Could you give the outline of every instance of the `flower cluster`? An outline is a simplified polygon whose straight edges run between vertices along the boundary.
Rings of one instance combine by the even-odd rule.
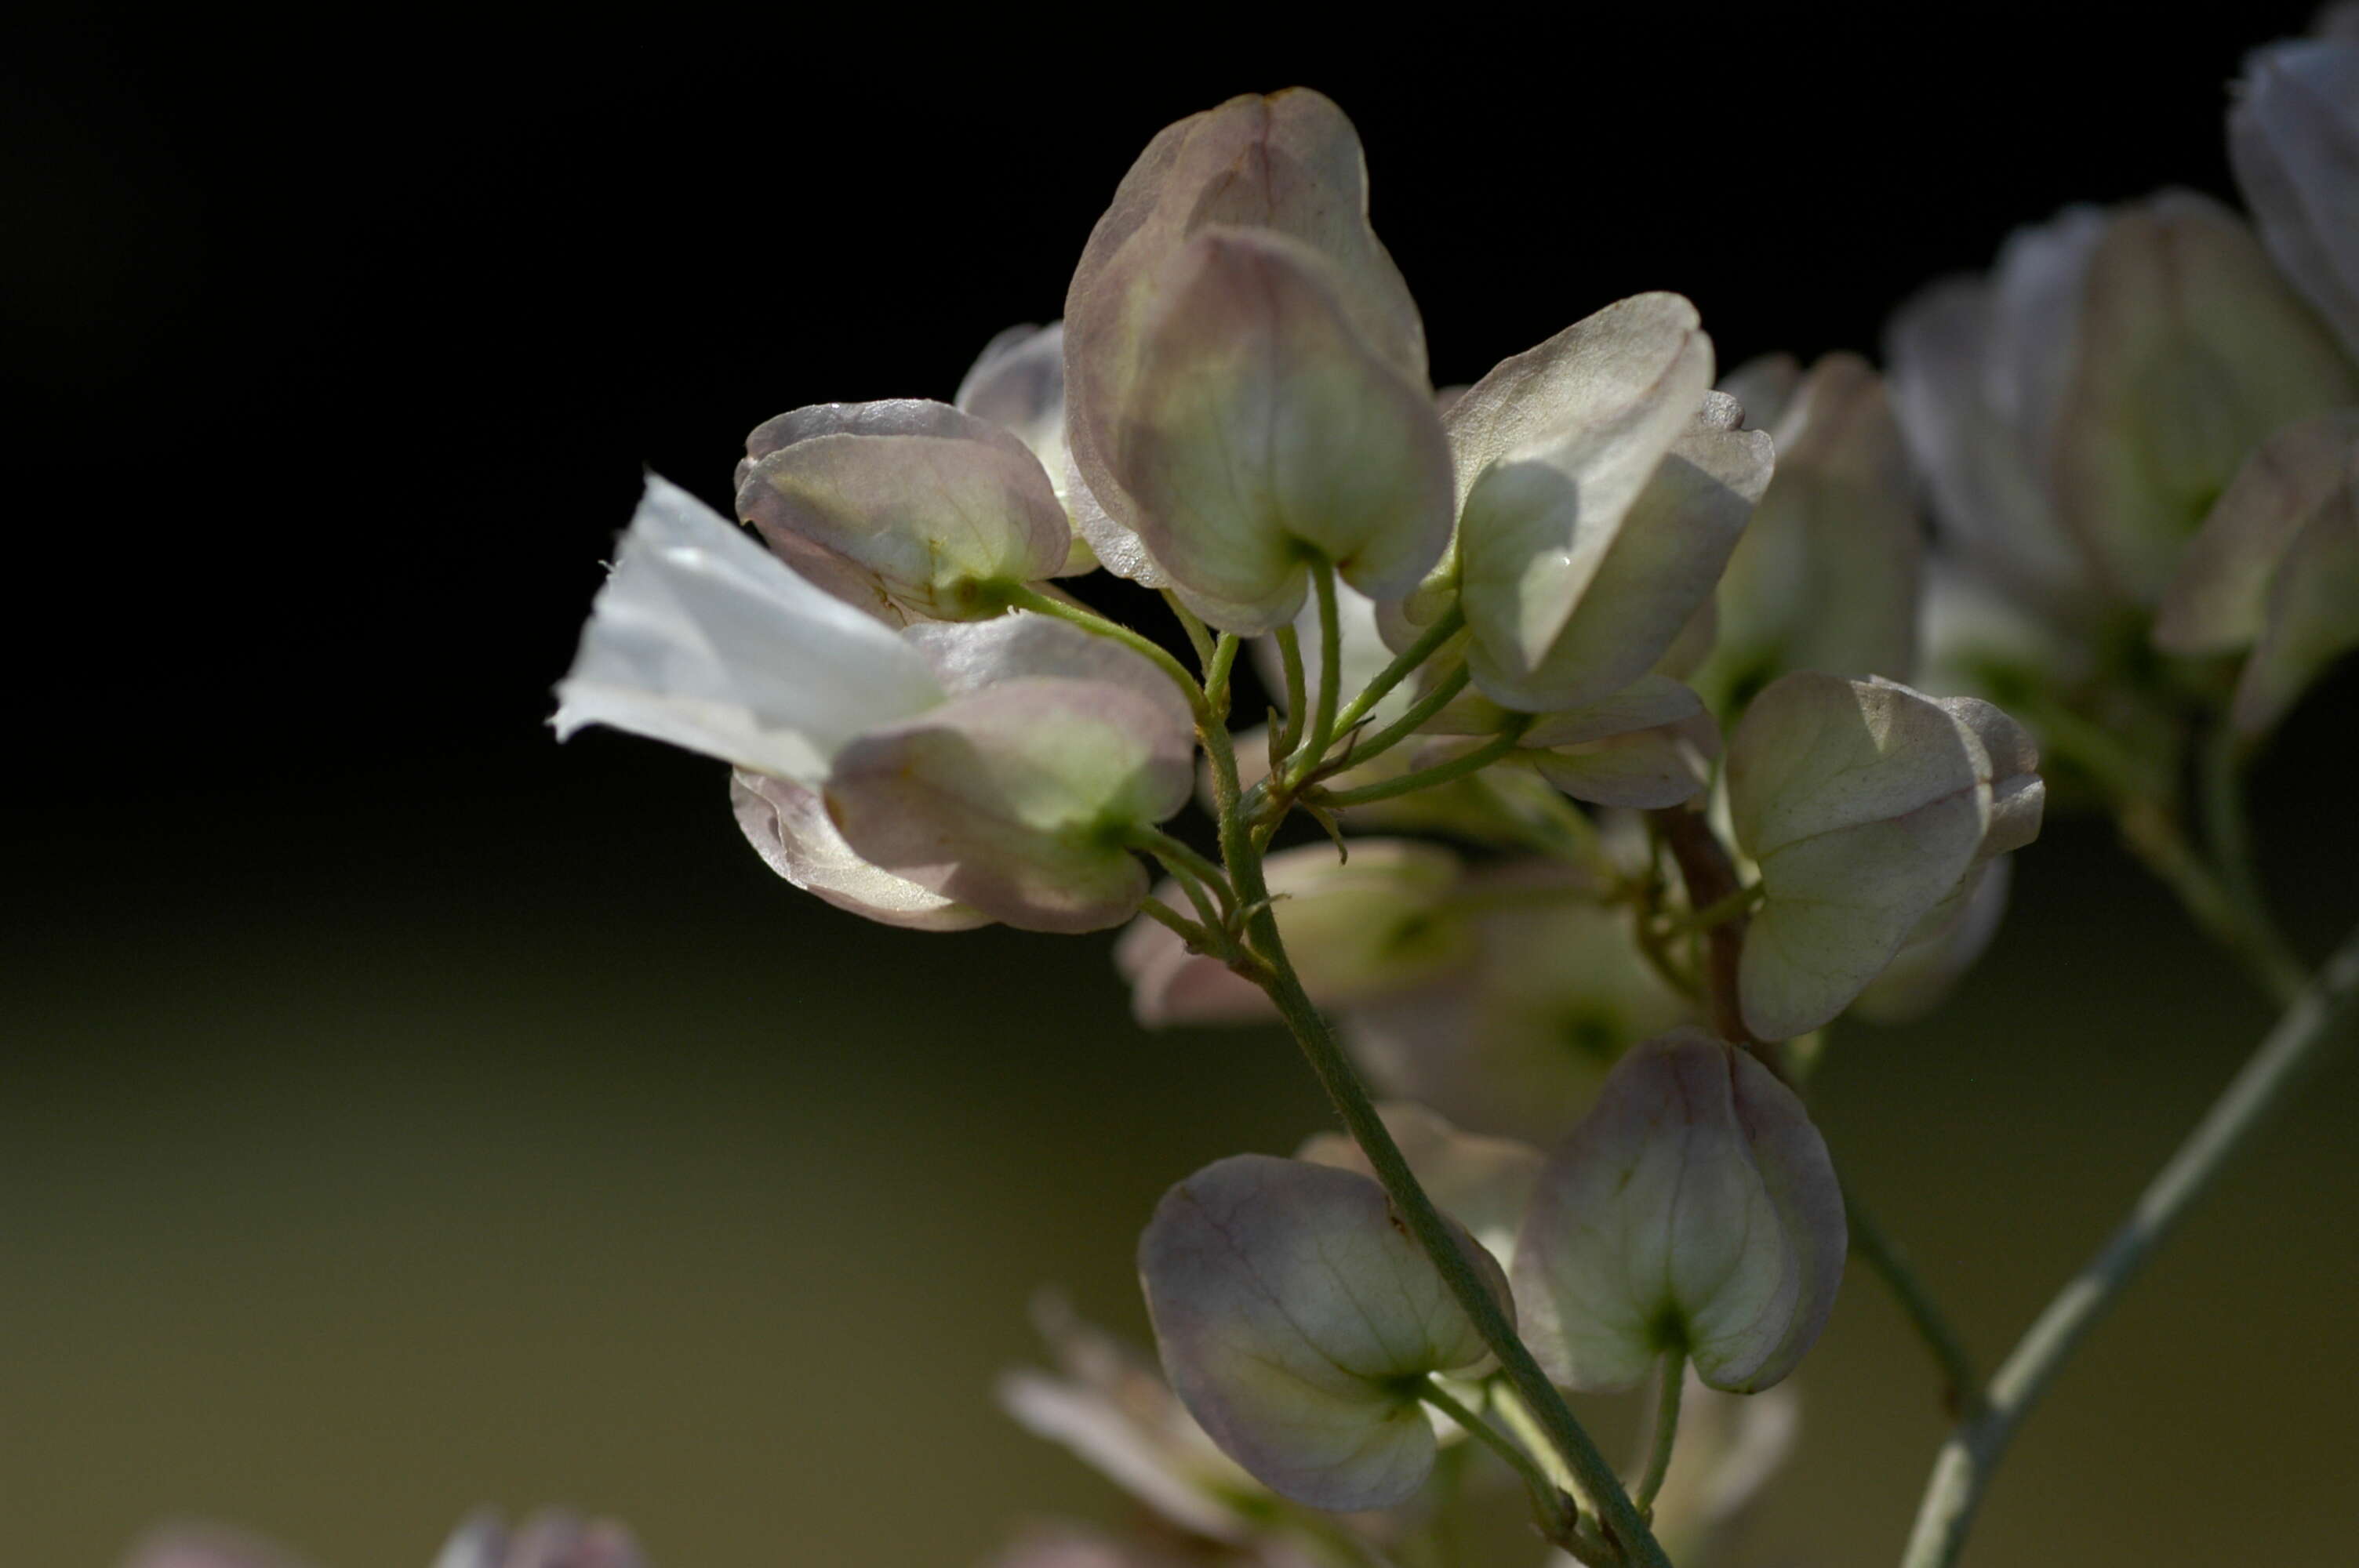
[[[1808,1070],[1838,1020],[1899,1021],[1933,1008],[1990,941],[2047,801],[2041,751],[2156,844],[2175,832],[2190,746],[2241,762],[2359,628],[2359,42],[2323,38],[2257,53],[2228,122],[2234,167],[2258,223],[2182,191],[2109,211],[2076,208],[2008,240],[1993,276],[1936,284],[1893,319],[1884,374],[1854,354],[1720,367],[1694,305],[1660,292],[1609,303],[1461,389],[1435,391],[1418,305],[1370,223],[1361,143],[1337,106],[1308,90],[1235,99],[1167,128],[1139,155],[1082,250],[1059,323],[994,339],[951,400],[812,405],[758,425],[735,471],[734,523],[652,478],[560,691],[559,732],[603,723],[726,761],[739,825],[779,875],[842,910],[910,929],[1104,930],[1147,1026],[1281,1021],[1293,1030],[1353,1136],[1219,1160],[1175,1185],[1146,1224],[1137,1260],[1161,1373],[1058,1308],[1048,1313],[1061,1372],[1012,1377],[1003,1395],[1019,1422],[1097,1462],[1159,1521],[1135,1541],[1070,1530],[1027,1538],[1009,1563],[1350,1563],[1428,1528],[1443,1455],[1469,1438],[1504,1461],[1548,1541],[1582,1563],[1653,1565],[1712,1550],[1792,1436],[1788,1375],[1821,1334],[1843,1274],[1851,1226],[1833,1163],[1806,1107]],[[1633,1480],[1603,1465],[1560,1396],[1652,1382],[1655,1441]],[[1173,615],[1168,644],[1089,606],[1096,570],[1162,591]],[[1266,724],[1231,722],[1241,652],[1271,690]],[[1209,830],[1167,827],[1199,799]]]

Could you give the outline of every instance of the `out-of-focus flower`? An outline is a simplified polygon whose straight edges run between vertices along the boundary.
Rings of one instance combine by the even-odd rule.
[[[2344,5],[2321,17],[2323,34],[2341,12],[2343,36],[2276,43],[2249,56],[2228,117],[2228,148],[2234,173],[2271,256],[2341,337],[2347,352],[2359,359],[2359,11]]]
[[[1689,1368],[1683,1390],[1676,1455],[1653,1508],[1650,1527],[1668,1555],[1680,1563],[1719,1563],[1737,1534],[1762,1489],[1792,1455],[1800,1428],[1800,1403],[1792,1379],[1756,1395],[1731,1395],[1710,1389]],[[1573,1568],[1572,1557],[1552,1553],[1549,1568]]]
[[[520,1529],[511,1532],[496,1510],[484,1509],[462,1524],[435,1561],[434,1568],[646,1568],[647,1561],[629,1530],[612,1520],[585,1520],[563,1509],[544,1510],[530,1517]]]
[[[1515,1242],[1545,1158],[1540,1151],[1518,1141],[1464,1132],[1429,1108],[1408,1101],[1378,1105],[1378,1114],[1435,1206],[1462,1227],[1506,1269],[1512,1267]],[[1373,1178],[1375,1173],[1356,1142],[1346,1133],[1330,1131],[1311,1136],[1296,1153],[1300,1161],[1355,1171]]]
[[[1140,1241],[1140,1272],[1166,1371],[1181,1400],[1223,1450],[1275,1492],[1315,1508],[1346,1511],[1390,1507],[1413,1497],[1431,1469],[1437,1440],[1414,1390],[1426,1375],[1463,1371],[1486,1361],[1488,1349],[1432,1264],[1397,1220],[1382,1186],[1354,1172],[1255,1154],[1219,1161],[1180,1184],[1163,1199]],[[1461,1232],[1462,1250],[1507,1305],[1506,1281],[1487,1250]]]
[[[2287,423],[2359,398],[2359,380],[2313,314],[2283,283],[2251,233],[2233,213],[2196,195],[2173,191],[2107,212],[2081,207],[2009,238],[1994,277],[1938,283],[1902,308],[1887,335],[1896,410],[1919,463],[1929,475],[1947,544],[1965,560],[2056,617],[2079,622],[2103,608],[2090,586],[2116,602],[2151,605],[2212,502],[2256,445]]]
[[[1608,695],[1573,708],[1544,714],[1535,719],[1511,713],[1482,695],[1471,692],[1453,701],[1424,727],[1428,733],[1443,737],[1489,738],[1510,720],[1523,724],[1511,761],[1527,765],[1562,794],[1592,804],[1647,810],[1681,804],[1699,794],[1706,782],[1709,762],[1720,753],[1720,737],[1695,691],[1660,674],[1645,674]],[[1430,741],[1417,755],[1419,765],[1431,765],[1481,743],[1473,740]]]
[[[300,1559],[261,1539],[217,1525],[184,1521],[154,1530],[136,1543],[124,1560],[122,1568],[305,1568]]]
[[[1594,1108],[1550,1158],[1538,1181],[1517,1247],[1514,1279],[1533,1352],[1556,1382],[1584,1391],[1626,1389],[1668,1355],[1688,1357],[1706,1385],[1746,1393],[1780,1381],[1818,1337],[1840,1284],[1848,1239],[1843,1200],[1826,1149],[1796,1096],[1747,1054],[1689,1029],[1638,1046],[1614,1069]]]
[[[1840,1013],[1891,960],[1976,863],[2027,844],[2038,831],[2045,795],[2029,735],[1991,705],[1970,697],[1936,701],[1889,681],[1858,682],[1805,671],[1782,678],[1756,697],[1729,746],[1727,773],[1730,815],[1738,846],[1758,865],[1764,896],[1747,928],[1738,979],[1745,1026],[1764,1040],[1785,1040],[1818,1027]]]
[[[1776,447],[1776,471],[1736,546],[1716,589],[1717,645],[1695,682],[1715,711],[1732,721],[1753,694],[1779,675],[1805,669],[1854,677],[1908,678],[1915,671],[1921,535],[1915,476],[1882,379],[1856,355],[1834,353],[1802,373],[1784,355],[1743,365],[1722,384],[1744,405],[1746,427],[1768,431]]]
[[[798,409],[768,420],[747,437],[745,460],[739,465],[735,508],[779,554],[811,579],[885,619],[980,620],[1001,612],[1009,592],[1063,569],[1070,547],[1070,523],[1046,472],[1024,441],[1000,426],[938,402],[904,399],[860,404],[826,404]]]
[[[1448,903],[1463,873],[1457,856],[1438,846],[1401,839],[1353,839],[1348,861],[1324,841],[1279,852],[1264,862],[1279,932],[1306,990],[1323,1007],[1346,1005],[1412,988],[1471,959],[1473,943],[1468,922]],[[1115,949],[1116,966],[1133,988],[1133,1013],[1145,1025],[1258,1022],[1277,1017],[1265,992],[1210,956],[1189,953],[1178,934],[1143,915],[1124,934]]]
[[[1250,1541],[1266,1527],[1273,1500],[1267,1491],[1218,1448],[1179,1401],[1154,1366],[1120,1342],[1078,1319],[1061,1299],[1045,1296],[1035,1303],[1035,1320],[1059,1363],[1057,1374],[1023,1369],[1006,1374],[998,1382],[999,1401],[1016,1422],[1036,1435],[1062,1444],[1172,1524],[1192,1534],[1234,1544]]]
[[[1457,563],[1459,598],[1473,633],[1468,665],[1478,688],[1503,706],[1527,712],[1559,712],[1605,698],[1658,665],[1704,603],[1771,474],[1773,449],[1766,433],[1735,429],[1740,412],[1734,400],[1711,392],[1712,352],[1691,304],[1676,295],[1653,294],[1618,302],[1496,367],[1452,406],[1446,419],[1462,492]]]
[[[1442,548],[1449,526],[1450,460],[1427,382],[1422,326],[1404,282],[1366,222],[1365,169],[1356,133],[1330,100],[1299,88],[1267,97],[1244,96],[1166,128],[1138,157],[1093,232],[1070,287],[1065,315],[1067,437],[1079,481],[1072,493],[1082,532],[1107,569],[1151,586],[1173,586],[1212,623],[1235,631],[1266,631],[1293,616],[1304,592],[1306,547],[1334,560],[1348,580],[1375,597],[1396,597],[1414,583]]]
[[[2237,730],[2251,736],[2271,730],[2323,666],[2359,643],[2359,409],[2344,409],[2288,427],[2257,449],[2222,497],[2190,547],[2163,600],[2153,633],[2156,644],[2170,652],[2198,654],[2249,651],[2231,711]]]
[[[916,623],[898,634],[822,592],[686,493],[652,479],[611,578],[597,598],[573,670],[560,687],[559,734],[600,722],[705,752],[824,797],[824,819],[790,789],[763,800],[750,825],[757,843],[776,841],[772,862],[792,880],[832,888],[842,906],[906,924],[957,925],[949,903],[1030,929],[1084,931],[1119,923],[1136,910],[1148,881],[1125,835],[1179,810],[1192,781],[1192,719],[1176,688],[1140,655],[1060,622],[1024,614],[966,624]],[[939,906],[860,875],[841,860],[844,851],[947,902]]]
[[[1553,1145],[1591,1104],[1612,1065],[1633,1044],[1692,1019],[1693,1008],[1631,954],[1627,916],[1596,903],[1593,890],[1560,871],[1531,864],[1486,874],[1467,885],[1475,933],[1472,963],[1442,979],[1398,995],[1340,1010],[1337,1024],[1351,1054],[1385,1094],[1430,1105],[1461,1127]]]

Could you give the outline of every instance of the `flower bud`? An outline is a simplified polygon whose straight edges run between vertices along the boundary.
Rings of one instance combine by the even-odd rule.
[[[1788,1373],[1821,1331],[1841,1281],[1848,1238],[1842,1195],[1824,1145],[1798,1098],[1747,1054],[1689,1029],[1639,1045],[1614,1069],[1592,1112],[1552,1155],[1539,1177],[1517,1246],[1515,1279],[1533,1352],[1556,1382],[1581,1391],[1627,1389],[1667,1354],[1687,1357],[1707,1386],[1744,1393],[1771,1386]]]
[[[1465,920],[1448,906],[1463,873],[1457,856],[1439,846],[1407,840],[1355,838],[1347,860],[1324,841],[1269,855],[1263,867],[1281,938],[1307,992],[1324,1008],[1387,995],[1430,980],[1464,962],[1471,955],[1472,936]],[[1210,956],[1189,953],[1177,933],[1143,915],[1125,933],[1115,950],[1116,966],[1132,986],[1134,1013],[1145,1026],[1256,1022],[1277,1017],[1265,993]]]
[[[1779,398],[1767,386],[1745,403],[1747,427],[1768,431],[1776,448],[1776,470],[1718,582],[1718,644],[1698,684],[1715,710],[1733,719],[1755,692],[1779,675],[1804,668],[1856,677],[1906,678],[1913,673],[1921,535],[1915,497],[1916,481],[1882,381],[1863,359],[1838,353],[1818,362]],[[1728,378],[1726,389],[1775,379],[1776,366],[1745,366]]]
[[[1291,618],[1303,600],[1310,556],[1324,556],[1350,584],[1374,598],[1397,597],[1413,587],[1446,546],[1450,524],[1451,456],[1429,390],[1388,363],[1351,321],[1332,265],[1309,246],[1261,230],[1206,229],[1176,253],[1156,277],[1156,297],[1141,315],[1136,368],[1107,430],[1106,460],[1136,509],[1131,524],[1155,559],[1212,622],[1233,631],[1267,631]]]
[[[2037,833],[2044,793],[2029,736],[1991,705],[1966,697],[1940,703],[1891,682],[1854,682],[1807,671],[1782,678],[1756,697],[1731,741],[1727,762],[1730,814],[1738,845],[1758,866],[1764,895],[1746,929],[1738,982],[1745,1025],[1759,1038],[1777,1041],[1809,1032],[1833,1018],[1875,978],[1977,860],[2019,847]]]
[[[1735,408],[1724,398],[1707,405],[1712,356],[1691,304],[1659,293],[1618,302],[1495,368],[1452,406],[1447,421],[1463,493],[1459,526],[1461,599],[1473,634],[1469,665],[1478,687],[1502,705],[1530,712],[1571,708],[1606,696],[1654,666],[1706,598],[1770,471],[1768,438],[1734,431]]]
[[[1410,1101],[1379,1105],[1379,1116],[1434,1206],[1466,1229],[1504,1268],[1512,1268],[1515,1242],[1545,1158],[1538,1150],[1517,1141],[1463,1132],[1438,1114]],[[1354,1171],[1374,1180],[1375,1171],[1356,1141],[1344,1132],[1321,1132],[1306,1141],[1295,1157],[1308,1162]]]
[[[2169,652],[2196,654],[2251,650],[2232,710],[2238,730],[2256,735],[2272,727],[2323,665],[2359,642],[2359,590],[2352,586],[2359,569],[2359,411],[2343,410],[2288,426],[2258,448],[2215,504],[2164,597],[2154,628],[2155,643]]]
[[[776,417],[753,431],[739,474],[736,508],[790,562],[821,557],[835,584],[852,582],[864,591],[855,603],[883,603],[909,615],[949,620],[985,619],[1003,610],[1006,591],[1063,570],[1070,546],[1071,525],[1046,471],[1026,444],[1003,427],[943,404],[908,399],[809,406]]]
[[[604,724],[727,760],[743,768],[810,785],[822,781],[836,752],[869,728],[919,714],[943,700],[943,689],[920,654],[886,628],[815,586],[685,492],[651,475],[608,579],[598,593],[573,667],[557,690],[560,704],[553,722],[560,740],[589,723]]]
[[[2333,326],[2348,353],[2359,359],[2359,37],[2274,44],[2250,56],[2227,120],[2231,164],[2270,255],[2314,308]]]
[[[1148,318],[1158,302],[1168,265],[1201,230],[1220,226],[1254,229],[1296,242],[1326,259],[1323,278],[1360,344],[1408,382],[1423,386],[1427,373],[1422,326],[1405,283],[1367,222],[1364,160],[1355,131],[1334,103],[1312,91],[1295,89],[1267,96],[1243,96],[1172,125],[1158,135],[1129,170],[1090,236],[1068,292],[1065,315],[1067,429],[1077,481],[1072,497],[1078,524],[1108,570],[1153,588],[1176,585],[1140,535],[1151,522],[1115,466],[1123,408],[1133,404]]]
[[[1440,1275],[1392,1211],[1382,1186],[1353,1172],[1258,1155],[1236,1155],[1204,1168],[1166,1195],[1140,1241],[1139,1270],[1168,1376],[1184,1404],[1223,1451],[1275,1492],[1315,1508],[1343,1511],[1389,1507],[1413,1496],[1431,1469],[1437,1441],[1415,1392],[1427,1375],[1473,1368],[1488,1357],[1484,1341]],[[1461,1232],[1462,1251],[1506,1305],[1506,1281],[1487,1252]]]

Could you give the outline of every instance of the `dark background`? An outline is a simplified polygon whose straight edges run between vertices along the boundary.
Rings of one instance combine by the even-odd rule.
[[[665,1563],[969,1561],[1034,1508],[1115,1516],[1110,1493],[990,1412],[991,1369],[1029,1354],[1022,1305],[1034,1281],[1062,1280],[1093,1314],[1136,1327],[1127,1246],[1163,1184],[1234,1148],[1288,1149],[1321,1117],[1309,1081],[1274,1035],[1136,1033],[1097,939],[905,935],[834,915],[770,878],[735,837],[717,764],[598,731],[560,752],[541,723],[644,465],[720,502],[744,430],[808,401],[950,394],[977,347],[1009,322],[1052,319],[1089,223],[1153,131],[1234,92],[1307,81],[1353,113],[1370,151],[1376,222],[1423,303],[1437,381],[1462,381],[1615,297],[1666,287],[1696,297],[1727,366],[1766,350],[1873,349],[1892,306],[1933,275],[1984,265],[2011,224],[2175,182],[2229,196],[2219,117],[2243,49],[2303,26],[2303,6],[2252,5],[2073,32],[2047,9],[1779,15],[1435,12],[1385,38],[1344,16],[1299,43],[1238,12],[1128,13],[1052,32],[1037,10],[943,30],[912,12],[710,23],[665,8],[626,25],[87,19],[18,37],[0,59],[0,300],[14,484],[0,1075],[0,1547],[13,1563],[103,1563],[149,1518],[194,1511],[271,1528],[333,1568],[416,1564],[464,1507],[564,1498],[632,1517]],[[2001,1347],[2189,1121],[2266,1015],[2093,823],[2061,823],[2027,856],[2002,946],[1938,1023],[1845,1040],[1826,1072],[1825,1124],[1984,1346]],[[2202,1562],[2264,1541],[2288,1561],[2328,1561],[2352,1539],[2353,1080],[2339,1071],[2230,1184],[2068,1378],[2000,1483],[1972,1562]],[[1772,1552],[1832,1564],[1891,1561],[1939,1429],[1928,1380],[1886,1303],[1856,1281],[1805,1379],[1811,1446],[1765,1524]],[[2347,676],[2301,712],[2256,784],[2270,881],[2312,953],[2351,906]]]

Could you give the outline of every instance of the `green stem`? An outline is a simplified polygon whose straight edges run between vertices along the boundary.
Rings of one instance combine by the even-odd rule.
[[[1614,1473],[1516,1333],[1508,1312],[1494,1295],[1412,1173],[1332,1031],[1307,995],[1286,953],[1271,908],[1252,827],[1239,808],[1240,790],[1233,744],[1223,730],[1208,735],[1223,857],[1245,917],[1246,935],[1262,966],[1256,977],[1277,1004],[1333,1107],[1363,1152],[1411,1235],[1434,1266],[1603,1522],[1607,1536],[1636,1568],[1669,1568],[1668,1559],[1630,1501]]]
[[[1416,1397],[1449,1417],[1504,1461],[1523,1479],[1543,1533],[1553,1544],[1565,1545],[1575,1516],[1569,1498],[1564,1497],[1523,1449],[1429,1379],[1421,1380]]]
[[[1936,1360],[1946,1379],[1945,1403],[1953,1419],[1967,1414],[1969,1401],[1979,1399],[1980,1375],[1972,1355],[1902,1252],[1845,1184],[1843,1196],[1854,1253],[1881,1279]]]
[[[2200,785],[2205,833],[2213,862],[2219,869],[2223,890],[2281,1006],[2289,1000],[2287,979],[2299,980],[2302,968],[2274,920],[2259,883],[2245,796],[2245,773],[2250,759],[2248,749],[2232,725],[2223,721],[2217,725],[2202,747]]]
[[[1686,1357],[1676,1349],[1661,1357],[1646,1461],[1633,1498],[1638,1509],[1648,1516],[1667,1477],[1677,1437],[1684,1387]]]
[[[1190,610],[1174,590],[1167,588],[1161,590],[1162,597],[1177,621],[1180,623],[1196,654],[1200,669],[1209,667],[1213,651],[1212,635],[1202,620]]]
[[[1337,719],[1338,729],[1347,730],[1357,724],[1387,695],[1464,626],[1463,611],[1454,600],[1447,611],[1383,670],[1350,703]]]
[[[1500,733],[1475,749],[1448,762],[1387,780],[1351,789],[1328,793],[1318,799],[1318,804],[1335,808],[1363,805],[1443,784],[1479,772],[1516,751],[1520,740],[1520,727]]]
[[[2150,1256],[2263,1125],[2325,1059],[2328,1046],[2340,1042],[2359,994],[2359,931],[2353,932],[2304,989],[2190,1133],[2143,1190],[2126,1219],[2039,1315],[1991,1379],[1980,1410],[1959,1426],[1939,1455],[1903,1559],[1903,1568],[1945,1568],[1956,1560],[1983,1496],[2016,1431],[2072,1353]]]
[[[1297,628],[1290,622],[1278,628],[1275,637],[1281,655],[1286,710],[1284,722],[1271,748],[1273,759],[1288,759],[1300,740],[1307,719],[1307,686]]]
[[[1349,749],[1348,763],[1355,768],[1374,759],[1411,736],[1461,692],[1468,683],[1470,671],[1462,662],[1438,681],[1433,688],[1389,725]]]
[[[1226,874],[1219,865],[1168,832],[1149,826],[1132,828],[1126,838],[1132,847],[1154,856],[1169,869],[1183,871],[1218,897],[1225,907],[1234,901]]]
[[[1311,719],[1296,755],[1290,759],[1286,775],[1290,784],[1299,784],[1324,757],[1335,736],[1341,677],[1341,627],[1333,564],[1322,557],[1312,561],[1311,579],[1315,594],[1320,633],[1321,658]]]
[[[1142,912],[1174,932],[1192,947],[1201,952],[1217,951],[1217,940],[1209,925],[1189,920],[1157,898],[1149,897],[1142,903]],[[1200,905],[1200,913],[1208,913]]]
[[[1179,686],[1200,726],[1205,722],[1208,711],[1204,690],[1176,657],[1148,638],[1093,611],[1068,604],[1028,587],[1019,586],[1007,590],[1006,596],[1008,605],[1067,622],[1091,633],[1120,643],[1155,664]]]

